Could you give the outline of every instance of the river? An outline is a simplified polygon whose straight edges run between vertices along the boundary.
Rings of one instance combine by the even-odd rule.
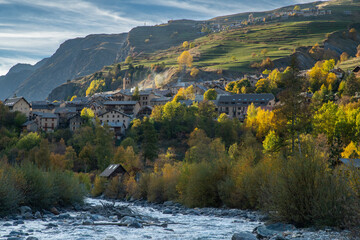
[[[255,221],[250,221],[249,219],[240,217],[233,217],[209,216],[193,214],[165,214],[159,209],[146,206],[135,205],[123,202],[117,202],[116,205],[128,206],[136,213],[145,216],[156,218],[162,222],[166,222],[170,223],[166,228],[157,226],[145,226],[142,228],[132,228],[120,226],[105,226],[83,225],[81,218],[84,212],[68,212],[70,216],[63,219],[51,218],[44,217],[43,219],[25,220],[17,226],[13,226],[14,221],[0,221],[0,239],[57,239],[62,240],[66,239],[71,240],[100,239],[117,240],[124,239],[128,240],[135,239],[231,239],[232,235],[237,232],[251,232],[262,223]],[[104,200],[93,199],[87,198],[86,202],[94,206],[101,204]],[[108,219],[100,219],[100,222],[108,221]]]

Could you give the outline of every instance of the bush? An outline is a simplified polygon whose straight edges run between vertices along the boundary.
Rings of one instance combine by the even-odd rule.
[[[22,195],[21,193],[16,187],[13,181],[9,175],[0,172],[0,216],[4,215],[13,211],[17,209],[22,199]]]
[[[179,182],[178,189],[180,193],[180,200],[186,205],[192,207],[199,207],[220,206],[220,200],[217,187],[219,180],[216,175],[217,175],[216,169],[213,164],[203,162],[197,163],[187,164],[183,167]]]
[[[317,151],[313,147],[309,147],[310,151],[304,151],[302,155],[298,154],[281,163],[282,169],[273,173],[273,181],[269,189],[268,199],[264,199],[265,207],[274,219],[284,221],[291,222],[299,226],[319,225],[338,226],[342,223],[348,213],[345,207],[350,201],[352,195],[350,190],[344,179],[329,169],[326,159]]]
[[[83,204],[83,198],[86,192],[85,188],[73,174],[69,172],[64,172],[56,171],[49,173],[52,180],[53,189],[53,193],[55,200],[59,205],[63,206],[67,206],[76,203]]]
[[[26,164],[19,169],[24,178],[25,183],[23,191],[24,193],[24,204],[33,207],[37,209],[49,208],[55,201],[54,186],[50,178],[48,173],[42,171],[33,164]]]
[[[160,174],[158,173],[151,173],[150,175],[150,179],[148,187],[147,196],[148,201],[153,202],[160,203],[165,201],[164,194],[164,180]]]
[[[123,185],[119,176],[115,176],[117,177],[113,177],[107,185],[105,190],[104,191],[104,195],[108,198],[117,199],[121,199],[125,197],[125,190]]]
[[[98,176],[97,175],[94,181],[94,185],[91,191],[91,195],[95,197],[100,196],[105,190],[106,179]]]

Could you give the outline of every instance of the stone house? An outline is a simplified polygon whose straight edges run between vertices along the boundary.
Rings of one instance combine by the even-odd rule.
[[[55,103],[47,101],[35,101],[31,102],[31,111],[34,112],[51,113],[53,113],[55,109],[55,108],[60,107],[60,103]]]
[[[150,100],[150,106],[163,105],[164,105],[168,102],[171,101],[172,98],[170,97],[160,97],[158,98],[154,98]]]
[[[103,103],[103,104],[107,113],[109,111],[116,110],[122,112],[128,115],[136,115],[140,109],[141,107],[139,102],[135,101],[107,101]],[[100,113],[99,115],[101,115]]]
[[[72,116],[69,119],[69,128],[71,132],[75,132],[76,130],[80,129],[80,128],[84,123],[84,119],[79,115],[81,114],[76,114]]]
[[[269,93],[262,93],[260,94],[242,94],[230,95],[228,96],[224,95],[220,96],[216,102],[217,107],[219,114],[223,113],[227,114],[231,118],[237,118],[242,122],[246,117],[248,107],[252,104],[256,107],[260,107],[266,110],[272,110],[275,105],[275,98],[273,94]]]
[[[58,129],[59,120],[58,116],[56,114],[52,113],[33,112],[32,112],[34,120],[37,124],[40,130],[47,132],[53,132],[57,127]]]
[[[16,111],[20,112],[24,114],[25,114],[28,118],[30,113],[31,107],[28,101],[23,97],[16,97],[12,98],[9,98],[4,101],[4,105],[8,107],[10,111],[14,112]]]
[[[125,131],[129,126],[133,118],[129,115],[117,110],[111,110],[97,116],[101,124],[103,125],[107,124],[115,133],[115,136],[118,137],[123,134],[125,133]]]

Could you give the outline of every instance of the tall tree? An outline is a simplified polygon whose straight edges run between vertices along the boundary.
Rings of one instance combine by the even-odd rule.
[[[284,86],[284,90],[279,94],[279,99],[281,103],[278,108],[277,111],[281,117],[285,120],[286,124],[285,128],[290,136],[292,153],[296,152],[295,151],[295,139],[300,137],[300,133],[305,131],[307,126],[310,122],[308,106],[305,96],[301,94],[304,88],[304,83],[303,79],[299,76],[299,72],[296,66],[296,61],[294,58],[292,61],[292,65],[282,76],[281,81],[281,85]],[[299,145],[299,150],[301,153],[300,141],[298,141]]]
[[[143,120],[142,126],[143,130],[143,137],[142,144],[143,156],[145,160],[148,160],[153,161],[158,155],[158,139],[156,131],[153,124],[150,120],[149,118],[145,117]]]

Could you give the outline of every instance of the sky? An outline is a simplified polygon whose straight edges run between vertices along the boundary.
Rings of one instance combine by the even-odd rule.
[[[283,6],[300,3],[311,2],[307,0],[208,0],[83,0],[0,0],[0,75],[6,74],[11,67],[17,63],[27,63],[34,64],[40,60],[53,54],[62,42],[68,39],[99,33],[116,33],[127,32],[133,27],[145,25],[153,25],[177,19],[185,19],[204,20],[219,16],[244,12],[261,11],[274,9]]]

